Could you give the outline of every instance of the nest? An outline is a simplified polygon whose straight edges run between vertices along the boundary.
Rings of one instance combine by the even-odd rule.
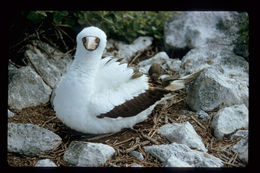
[[[102,166],[105,167],[113,166],[124,167],[128,167],[135,163],[139,164],[145,167],[159,167],[163,166],[161,162],[144,151],[143,146],[169,144],[169,141],[164,137],[160,135],[157,131],[162,125],[169,123],[182,123],[188,121],[191,123],[198,134],[202,138],[203,142],[208,150],[208,153],[220,158],[223,162],[225,167],[243,167],[245,166],[241,160],[239,160],[236,153],[231,152],[232,146],[238,141],[231,141],[226,136],[223,140],[219,141],[212,135],[211,128],[211,121],[217,110],[208,112],[211,117],[210,122],[205,122],[196,117],[194,112],[190,111],[186,104],[186,95],[183,90],[178,91],[176,96],[171,99],[167,100],[167,104],[163,105],[157,105],[146,121],[137,124],[131,129],[124,129],[121,131],[110,136],[104,137],[105,138],[91,140],[90,142],[94,142],[106,144],[111,146],[116,150],[116,154]],[[8,164],[11,166],[33,166],[41,159],[50,159],[58,166],[70,166],[63,159],[63,155],[72,140],[83,141],[89,141],[89,140],[76,133],[73,132],[64,125],[60,120],[56,118],[55,114],[49,102],[48,104],[39,106],[26,108],[21,110],[12,110],[16,115],[8,120],[9,123],[29,123],[34,124],[58,134],[62,139],[62,143],[57,148],[33,157],[24,156],[13,153],[8,153]],[[132,151],[137,151],[143,154],[145,160],[141,161],[128,154]]]

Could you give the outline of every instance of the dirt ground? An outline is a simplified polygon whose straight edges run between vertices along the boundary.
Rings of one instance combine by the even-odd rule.
[[[152,113],[147,120],[136,125],[135,125],[133,129],[125,129],[122,131],[100,139],[91,140],[90,142],[96,142],[106,144],[112,146],[116,151],[115,155],[102,166],[105,167],[113,166],[124,167],[128,167],[135,163],[139,164],[145,167],[160,167],[164,165],[149,154],[144,152],[143,146],[165,144],[169,144],[166,138],[160,135],[157,131],[158,128],[167,123],[180,123],[188,121],[192,124],[197,133],[201,136],[209,154],[211,154],[219,158],[223,161],[225,167],[243,167],[245,166],[242,161],[238,159],[237,154],[232,152],[231,149],[236,142],[228,139],[228,136],[221,141],[217,141],[213,135],[210,127],[212,119],[217,111],[206,112],[211,116],[210,122],[205,122],[195,116],[195,113],[190,111],[186,103],[186,93],[182,90],[179,91],[174,93],[177,95],[171,99],[167,100],[167,104],[156,106]],[[56,116],[49,102],[48,104],[34,107],[27,108],[20,110],[10,110],[15,113],[15,117],[9,118],[8,122],[19,123],[31,123],[47,129],[59,135],[62,139],[62,143],[57,148],[34,157],[30,157],[8,152],[8,163],[10,166],[21,167],[34,166],[38,160],[47,158],[53,161],[58,166],[70,166],[63,159],[63,155],[71,141],[77,140],[78,141],[89,141],[87,138],[76,132],[69,129],[60,121],[56,117]],[[138,160],[129,154],[130,151],[137,151],[142,153],[144,157],[143,161]]]

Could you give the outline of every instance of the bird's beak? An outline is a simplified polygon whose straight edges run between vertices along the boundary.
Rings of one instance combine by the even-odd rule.
[[[99,44],[100,40],[98,37],[90,36],[86,36],[88,37],[83,37],[82,40],[84,46],[87,50],[92,51],[96,49],[97,49],[97,48]]]

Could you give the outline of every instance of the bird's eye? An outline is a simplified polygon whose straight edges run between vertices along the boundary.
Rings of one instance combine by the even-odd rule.
[[[95,42],[98,43],[100,42],[100,39],[97,37],[96,36]]]

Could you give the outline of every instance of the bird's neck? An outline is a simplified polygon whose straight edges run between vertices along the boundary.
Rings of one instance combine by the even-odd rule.
[[[86,83],[87,90],[92,91],[93,89],[93,85],[95,82],[98,70],[99,70],[101,60],[102,52],[101,53],[97,51],[97,52],[86,52],[78,51],[80,52],[76,52],[74,61],[73,62],[72,67],[75,74],[71,76],[75,76],[76,75],[78,79],[78,80],[82,81],[79,83]]]
[[[77,69],[84,73],[93,74],[95,74],[97,72],[100,62],[102,55],[103,52],[101,51],[88,52],[86,51],[76,51],[75,58],[73,64]]]

